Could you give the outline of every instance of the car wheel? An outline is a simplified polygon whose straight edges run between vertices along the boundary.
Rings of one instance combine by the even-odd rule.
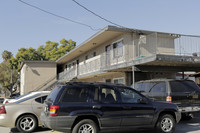
[[[165,114],[160,116],[156,125],[156,129],[157,133],[173,133],[175,129],[176,125],[175,120],[173,116],[169,114]]]
[[[37,128],[38,125],[37,120],[33,115],[24,115],[20,117],[17,121],[17,122],[16,126],[19,131],[25,133],[29,133],[33,131]]]
[[[86,120],[82,120],[77,123],[74,127],[72,131],[72,133],[98,133],[98,128],[95,122],[89,119],[84,119]]]

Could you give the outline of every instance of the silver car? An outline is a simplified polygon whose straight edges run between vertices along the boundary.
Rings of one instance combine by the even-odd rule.
[[[31,95],[28,97],[26,96],[20,100],[15,101],[17,102],[6,104],[0,107],[0,126],[10,127],[12,128],[16,127],[20,132],[22,132],[26,133],[34,131],[38,126],[41,126],[41,123],[39,118],[41,113],[43,110],[43,105],[44,101],[48,95],[49,95],[50,91],[40,91],[36,92],[32,92],[35,93]]]

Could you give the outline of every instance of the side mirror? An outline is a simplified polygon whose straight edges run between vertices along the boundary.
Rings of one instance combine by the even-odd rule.
[[[139,99],[138,103],[143,104],[148,104],[148,101],[144,98],[140,98],[142,99]]]

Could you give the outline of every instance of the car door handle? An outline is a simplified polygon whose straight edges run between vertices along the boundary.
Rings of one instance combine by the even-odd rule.
[[[37,107],[37,109],[42,109],[42,107]]]
[[[100,109],[102,107],[99,105],[95,105],[94,104],[93,109]]]

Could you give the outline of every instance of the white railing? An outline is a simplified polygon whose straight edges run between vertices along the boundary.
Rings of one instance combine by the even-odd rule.
[[[134,50],[129,49],[123,45],[123,49],[112,49],[108,52],[101,53],[101,55],[96,56],[84,61],[79,63],[79,65],[75,65],[71,68],[59,74],[59,80],[70,80],[79,76],[92,73],[93,72],[97,72],[101,70],[106,68],[109,69],[109,67],[137,59],[157,54],[175,55],[188,56],[194,56],[194,53],[196,53],[196,56],[200,56],[200,37],[196,36],[175,35],[167,35],[165,34],[159,35],[156,33],[152,33],[154,34],[144,35],[140,35],[137,40],[136,38],[134,41]]]
[[[192,56],[196,53],[198,57],[200,54],[200,36],[181,35],[175,34],[164,35],[160,35],[156,33],[152,33],[154,34],[145,35],[141,35],[138,39],[134,40],[134,44],[136,45],[136,59],[139,57],[143,57],[150,56],[156,54],[177,55],[186,56]]]
[[[77,76],[77,72],[76,68],[72,68],[68,70],[66,70],[63,72],[59,73],[58,78],[60,80],[67,80],[68,81],[76,77]]]
[[[123,52],[121,53],[123,54],[117,54],[119,55],[115,54],[114,56],[114,52],[118,53],[117,52],[117,50],[113,50],[109,53],[104,52],[101,56],[101,68],[103,68],[115,65],[122,63],[126,61],[125,56],[126,58],[127,53]]]
[[[188,56],[192,56],[196,53],[198,57],[200,54],[200,36],[193,36],[181,35],[180,37],[175,39],[175,54],[177,55]]]
[[[87,74],[92,72],[99,71],[101,67],[100,60],[100,55],[89,59],[85,61],[80,63],[78,67],[79,73],[78,74],[80,75]]]

